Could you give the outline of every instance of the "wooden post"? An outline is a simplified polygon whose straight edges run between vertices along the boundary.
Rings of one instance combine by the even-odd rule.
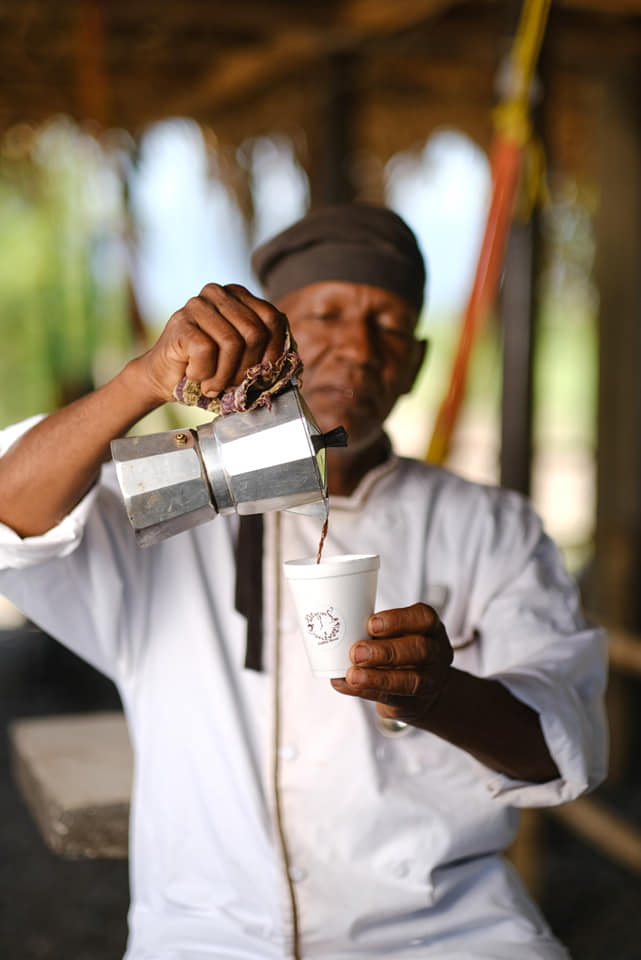
[[[585,588],[589,607],[603,621],[638,632],[641,625],[641,347],[641,128],[637,98],[638,70],[604,79],[599,121],[596,127],[595,148],[598,152],[600,200],[596,224],[597,247],[596,276],[599,294],[599,388],[597,477],[597,507],[594,564]],[[611,733],[610,777],[616,779],[624,775],[629,754],[631,734],[638,712],[628,680],[613,673],[609,687],[609,709]]]
[[[327,94],[313,129],[308,130],[310,154],[309,173],[312,206],[350,201],[356,198],[358,187],[354,182],[353,158],[357,107],[356,88],[357,61],[355,55],[350,53],[338,53],[328,57],[324,74],[319,80]]]
[[[637,98],[638,78],[627,77],[609,81],[604,87],[602,108],[598,132],[601,194],[597,219],[597,248],[596,271],[599,295],[599,378],[596,553],[591,607],[609,621],[631,629],[641,628],[641,214],[641,128]]]
[[[500,485],[529,496],[531,487],[533,393],[533,358],[536,318],[538,311],[537,285],[540,245],[540,213],[536,208],[527,222],[516,221],[512,224],[505,257],[504,276],[499,304],[503,341],[503,381],[501,418]],[[542,857],[545,847],[545,823],[539,810],[522,810],[518,833],[508,854],[531,895],[537,900],[543,893]]]
[[[501,418],[500,485],[530,495],[532,447],[533,371],[533,351],[535,332],[535,319],[538,309],[537,285],[538,257],[540,242],[539,213],[535,211],[527,224],[515,222],[511,229],[506,255],[503,285],[500,303],[500,311],[503,335],[503,386]]]

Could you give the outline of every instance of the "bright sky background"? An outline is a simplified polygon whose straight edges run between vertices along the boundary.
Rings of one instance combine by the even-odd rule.
[[[156,126],[143,138],[138,165],[131,178],[132,206],[141,232],[136,277],[142,311],[151,323],[161,324],[208,281],[239,282],[258,289],[249,267],[250,249],[303,215],[309,204],[308,185],[304,172],[296,165],[290,145],[284,140],[259,140],[253,149],[251,163],[256,219],[254,237],[248,237],[234,200],[223,183],[212,175],[202,135],[196,123],[180,120]],[[415,232],[428,261],[430,313],[460,313],[473,276],[490,188],[489,170],[485,154],[468,139],[452,130],[435,134],[419,153],[399,155],[387,164],[387,202],[403,216]]]
[[[391,160],[387,170],[387,201],[406,221],[416,234],[428,263],[428,307],[437,312],[459,313],[463,310],[475,268],[484,227],[491,186],[489,167],[485,153],[463,135],[453,131],[443,131],[431,137],[419,154],[401,154]]]

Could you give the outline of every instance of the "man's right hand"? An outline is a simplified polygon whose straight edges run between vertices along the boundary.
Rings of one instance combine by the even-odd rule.
[[[240,383],[249,367],[262,360],[276,360],[284,350],[287,320],[275,307],[238,285],[209,284],[172,316],[156,344],[131,362],[109,382],[44,419],[13,444],[0,459],[0,519],[22,537],[42,534],[62,519],[93,484],[103,462],[110,457],[110,441],[126,433],[141,418],[165,402],[174,400],[173,391],[184,376],[201,383],[202,392],[212,397]]]
[[[249,367],[263,360],[275,361],[284,350],[287,320],[284,315],[268,302],[251,294],[244,286],[233,284],[223,286],[210,282],[172,316],[155,345],[140,358],[138,374],[143,376],[153,398],[158,405],[173,399],[173,391],[184,376],[201,383],[201,390],[206,396],[215,397],[227,389],[240,383]]]

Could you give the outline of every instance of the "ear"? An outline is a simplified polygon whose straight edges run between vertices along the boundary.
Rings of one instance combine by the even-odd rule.
[[[429,340],[414,340],[408,363],[404,385],[401,394],[406,394],[412,389],[426,356],[429,348]]]

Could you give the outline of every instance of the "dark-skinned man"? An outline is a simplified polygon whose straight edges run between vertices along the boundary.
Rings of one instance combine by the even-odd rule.
[[[266,300],[237,285],[209,284],[172,317],[156,344],[100,389],[47,418],[6,429],[1,439],[0,589],[46,630],[114,679],[121,694],[136,757],[131,840],[132,902],[127,960],[414,958],[556,960],[566,956],[502,855],[514,836],[520,807],[563,803],[594,787],[605,776],[606,744],[602,698],[605,681],[604,638],[581,615],[575,588],[531,507],[515,494],[466,481],[438,468],[394,455],[383,425],[397,398],[411,389],[426,349],[415,333],[425,286],[424,265],[414,237],[398,216],[383,208],[357,204],[318,209],[259,248],[253,260]],[[240,383],[248,367],[282,355],[288,323],[303,361],[303,393],[322,431],[342,424],[350,435],[348,448],[327,450],[330,510],[326,553],[380,553],[378,606],[344,680],[321,681],[310,674],[281,568],[283,560],[316,554],[320,522],[291,512],[264,516],[262,646],[255,670],[245,666],[245,620],[234,608],[237,517],[221,518],[142,551],[136,546],[108,459],[109,444],[150,411],[171,399],[185,375],[212,399]]]

